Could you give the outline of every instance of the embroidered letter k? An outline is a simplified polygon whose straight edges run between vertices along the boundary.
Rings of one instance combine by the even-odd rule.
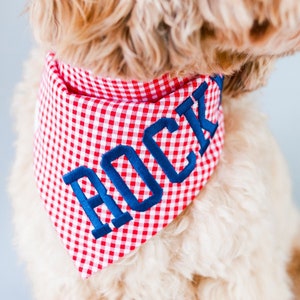
[[[206,108],[205,105],[205,92],[208,88],[208,84],[204,81],[192,94],[193,97],[198,103],[198,118],[192,108],[194,103],[193,99],[189,97],[181,104],[175,109],[179,116],[184,115],[186,119],[189,123],[192,129],[195,134],[200,145],[200,149],[199,152],[202,156],[205,152],[210,143],[210,140],[214,135],[218,127],[218,122],[214,124],[205,117]],[[210,134],[210,138],[206,139],[203,130],[207,130]]]

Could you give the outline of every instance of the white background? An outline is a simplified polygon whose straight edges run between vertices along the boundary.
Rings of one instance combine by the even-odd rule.
[[[11,164],[14,158],[13,147],[14,134],[12,130],[13,121],[10,115],[10,104],[15,84],[21,79],[22,69],[22,63],[28,55],[31,42],[30,30],[26,18],[22,13],[24,4],[24,0],[1,1],[0,8],[0,35],[1,39],[0,56],[0,169],[0,190],[1,194],[0,203],[0,266],[1,270],[0,277],[0,298],[4,300],[30,300],[29,285],[24,273],[24,267],[18,260],[12,242],[12,230],[10,201],[6,192],[6,184]],[[298,55],[280,60],[269,82],[268,87],[257,93],[262,108],[269,117],[269,124],[281,147],[287,159],[292,177],[294,188],[294,196],[300,208],[300,188],[299,184],[300,172],[299,146],[300,136],[300,95],[300,82],[299,78],[300,60],[300,53]]]

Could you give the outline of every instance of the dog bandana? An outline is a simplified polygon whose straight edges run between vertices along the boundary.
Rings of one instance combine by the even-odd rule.
[[[171,78],[167,75],[149,82],[127,81],[115,79],[95,77],[91,72],[77,68],[56,60],[52,52],[47,57],[46,64],[41,83],[36,115],[34,158],[35,173],[40,196],[55,228],[81,275],[85,278],[115,262],[144,243],[175,219],[193,200],[199,193],[208,180],[216,166],[223,146],[224,126],[221,102],[222,77],[218,76],[213,77],[200,75],[189,78]]]

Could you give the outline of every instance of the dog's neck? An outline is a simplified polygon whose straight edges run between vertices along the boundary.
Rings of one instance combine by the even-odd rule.
[[[213,77],[202,75],[191,78],[171,78],[167,75],[149,82],[125,81],[94,76],[88,71],[76,68],[55,60],[54,54],[50,54],[47,59],[38,102],[35,141],[35,171],[41,198],[57,230],[83,277],[87,277],[98,270],[106,267],[145,242],[169,224],[191,203],[207,182],[219,160],[224,140],[224,126],[221,102],[222,78],[218,76]]]

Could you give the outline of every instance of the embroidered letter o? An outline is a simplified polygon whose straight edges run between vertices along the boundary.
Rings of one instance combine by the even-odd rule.
[[[147,210],[161,201],[163,190],[146,167],[133,148],[129,146],[119,145],[104,154],[101,161],[101,166],[116,188],[123,197],[128,204],[132,210],[143,212]],[[151,191],[152,195],[140,202],[132,192],[123,179],[111,163],[117,159],[124,155],[125,155],[133,167],[141,178]]]
[[[94,227],[92,231],[93,236],[97,239],[104,236],[112,231],[108,224],[103,224],[94,210],[98,206],[105,204],[115,218],[111,220],[113,224],[116,228],[118,228],[130,221],[132,219],[131,215],[127,212],[122,212],[115,202],[112,197],[108,195],[106,189],[96,174],[93,170],[83,166],[81,166],[68,173],[63,176],[63,179],[66,184],[70,184],[73,190],[83,209]],[[85,195],[78,182],[78,180],[85,177],[87,177],[98,193],[98,194],[88,199]]]

